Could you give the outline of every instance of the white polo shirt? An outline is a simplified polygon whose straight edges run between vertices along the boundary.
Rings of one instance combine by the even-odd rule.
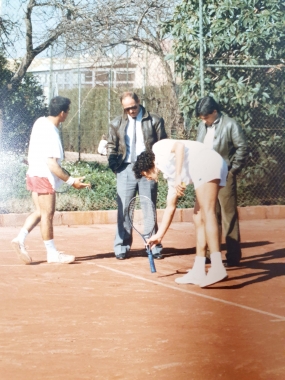
[[[54,189],[55,189],[63,182],[49,170],[47,163],[47,158],[56,158],[59,165],[63,159],[63,151],[58,128],[46,117],[39,117],[34,124],[30,139],[28,157],[29,168],[27,174],[31,177],[35,176],[48,178],[49,181]]]

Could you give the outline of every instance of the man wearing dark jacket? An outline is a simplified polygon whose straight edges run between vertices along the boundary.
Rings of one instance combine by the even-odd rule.
[[[198,101],[196,105],[196,116],[202,120],[198,127],[197,136],[197,141],[202,142],[212,149],[219,153],[227,163],[229,171],[226,186],[219,191],[217,206],[217,216],[220,227],[222,227],[225,237],[227,251],[226,256],[227,261],[225,266],[235,266],[239,264],[242,255],[240,244],[240,236],[237,207],[236,175],[240,172],[244,165],[248,151],[246,140],[242,129],[236,121],[220,112],[220,107],[212,97],[206,96]]]
[[[117,228],[114,244],[114,252],[117,259],[122,260],[126,258],[127,253],[130,249],[132,244],[132,230],[128,219],[127,212],[128,205],[131,199],[135,196],[137,192],[150,198],[156,206],[157,190],[157,183],[154,181],[149,181],[144,177],[140,179],[136,179],[132,169],[138,155],[144,150],[151,149],[154,143],[167,137],[165,130],[163,118],[156,114],[150,113],[141,105],[138,96],[132,92],[124,92],[120,98],[123,109],[123,115],[119,116],[112,120],[109,126],[109,133],[107,146],[109,166],[116,175],[117,179],[117,199],[118,205]],[[163,246],[156,246],[152,251],[155,258],[159,259],[162,258],[161,251]]]

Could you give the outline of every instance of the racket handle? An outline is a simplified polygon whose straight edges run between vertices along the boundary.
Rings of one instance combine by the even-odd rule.
[[[150,265],[151,273],[155,273],[156,271],[155,265],[152,253],[150,249],[147,249],[147,252]]]

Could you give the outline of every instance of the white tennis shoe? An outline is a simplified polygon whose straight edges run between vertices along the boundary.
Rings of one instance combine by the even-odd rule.
[[[198,274],[200,275],[198,277],[196,273],[195,275],[192,269],[190,269],[184,276],[176,278],[175,281],[176,283],[181,284],[190,284],[199,285],[204,281],[206,277],[206,273],[202,274]]]
[[[27,265],[31,264],[32,263],[32,259],[29,255],[24,245],[19,242],[18,238],[14,238],[11,242],[11,244],[14,250],[17,254],[18,258]]]
[[[47,262],[50,263],[54,263],[67,264],[71,263],[75,261],[75,256],[73,255],[64,254],[64,253],[56,251],[55,253],[48,253],[47,256]]]

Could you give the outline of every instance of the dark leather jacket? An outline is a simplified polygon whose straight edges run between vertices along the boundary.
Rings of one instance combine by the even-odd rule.
[[[107,153],[108,157],[109,165],[113,172],[116,172],[123,162],[126,156],[127,148],[126,149],[125,137],[126,127],[128,122],[128,118],[126,114],[121,115],[112,120],[109,126],[109,132],[107,148]],[[158,114],[152,113],[147,112],[143,106],[141,106],[143,115],[141,123],[142,127],[143,136],[146,149],[151,149],[154,143],[162,139],[168,138],[164,126],[164,120]]]
[[[247,143],[242,129],[236,121],[226,115],[222,115],[222,120],[219,126],[216,127],[213,146],[213,149],[221,155],[227,163],[229,171],[234,175],[239,173],[244,166],[248,152]],[[206,127],[204,122],[201,122],[198,127],[196,140],[203,143],[206,133]]]

